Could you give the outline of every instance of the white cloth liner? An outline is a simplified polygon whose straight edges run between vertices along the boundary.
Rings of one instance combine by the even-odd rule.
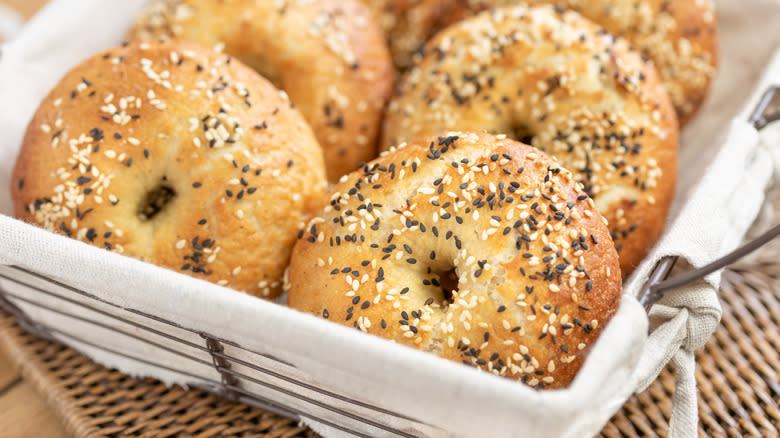
[[[529,436],[571,437],[595,434],[633,391],[646,388],[670,359],[677,365],[679,378],[669,435],[695,437],[697,416],[693,350],[705,344],[721,317],[716,292],[721,277],[715,273],[668,296],[651,313],[652,333],[647,337],[648,318],[633,298],[661,256],[680,255],[695,268],[736,247],[759,211],[777,153],[777,129],[760,134],[773,140],[761,142],[757,133],[743,121],[768,82],[780,83],[780,54],[757,87],[759,75],[780,42],[780,36],[774,27],[780,20],[780,3],[768,0],[725,0],[718,2],[721,25],[721,69],[710,100],[682,135],[680,189],[664,238],[625,284],[625,293],[618,314],[607,327],[573,385],[566,390],[541,392],[452,363],[207,283],[45,232],[2,215],[12,213],[8,190],[0,189],[0,263],[29,267],[119,305],[163,317],[239,343],[255,351],[268,352],[291,363],[323,385],[422,420],[449,433],[465,436],[514,436],[519,429]],[[118,43],[143,0],[54,0],[4,49],[0,63],[0,127],[5,136],[0,148],[0,188],[7,184],[25,126],[39,102],[65,71],[89,55]],[[189,383],[184,376],[100,352],[63,337],[100,362],[134,375],[154,376],[170,383]],[[326,436],[343,436],[341,432],[310,420],[305,422]],[[95,335],[94,342],[110,344],[116,339]]]
[[[0,40],[5,41],[9,40],[22,28],[24,21],[21,15],[9,6],[0,3]]]

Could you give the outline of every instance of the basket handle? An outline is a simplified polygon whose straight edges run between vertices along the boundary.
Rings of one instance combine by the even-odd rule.
[[[651,307],[669,291],[702,278],[707,275],[731,264],[773,240],[780,234],[780,224],[776,224],[757,238],[729,253],[702,267],[678,276],[668,280],[666,278],[679,257],[673,256],[663,257],[652,272],[645,286],[636,297],[648,313]],[[780,120],[780,86],[771,86],[762,96],[757,105],[749,117],[748,122],[757,130],[761,130],[772,122]]]
[[[661,281],[651,285],[639,298],[639,302],[645,307],[646,311],[668,291],[702,278],[709,274],[725,267],[735,262],[768,243],[780,235],[780,224],[776,224],[757,238],[751,241],[731,252],[700,268],[685,273],[671,279]]]

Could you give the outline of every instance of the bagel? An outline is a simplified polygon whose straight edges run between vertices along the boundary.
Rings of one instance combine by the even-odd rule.
[[[328,207],[299,234],[286,279],[289,306],[351,327],[540,388],[567,387],[582,364],[591,345],[617,309],[621,292],[621,278],[617,254],[602,218],[571,173],[542,152],[521,143],[487,134],[451,133],[444,137],[426,138],[392,150],[344,178],[333,190]]]
[[[456,12],[450,10],[454,5],[453,0],[362,0],[363,4],[369,9],[376,23],[383,29],[397,71],[404,71],[412,65],[413,55],[433,34],[436,30],[444,26],[443,20],[449,20],[454,19]]]
[[[624,277],[629,274],[659,237],[675,190],[678,136],[676,115],[655,70],[621,39],[613,37],[576,13],[547,6],[534,7],[519,6],[483,12],[443,30],[427,45],[420,61],[409,72],[389,106],[384,126],[383,148],[416,138],[454,130],[486,131],[506,134],[526,141],[557,158],[563,166],[572,171],[607,219],[620,256]]]
[[[260,73],[281,89],[285,90],[311,126],[324,152],[326,168],[329,179],[334,182],[342,175],[357,168],[358,164],[376,157],[378,134],[385,105],[392,91],[393,72],[391,59],[381,32],[366,9],[355,0],[292,0],[270,1],[240,0],[156,0],[140,16],[129,37],[133,40],[150,40],[168,37],[191,40],[207,47],[224,46],[225,53],[235,56]]]
[[[300,226],[326,202],[326,184],[322,153],[309,127],[284,94],[246,66],[229,57],[189,43],[155,42],[113,48],[85,61],[66,74],[42,102],[29,123],[13,172],[12,196],[16,217],[72,238],[258,296],[273,297],[281,291],[281,278]]]
[[[714,6],[710,0],[641,0],[530,0],[531,4],[554,4],[577,11],[615,35],[626,39],[652,60],[664,83],[676,110],[681,125],[685,125],[702,105],[707,95],[717,67],[717,27]],[[441,23],[452,23],[489,8],[515,5],[519,0],[453,0],[456,4],[449,8],[450,17],[441,19]]]

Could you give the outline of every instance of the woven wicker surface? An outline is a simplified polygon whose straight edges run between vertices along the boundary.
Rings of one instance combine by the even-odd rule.
[[[166,437],[170,436],[201,437],[304,437],[317,435],[293,421],[241,404],[230,403],[203,391],[171,388],[151,379],[135,379],[96,364],[68,347],[38,339],[22,330],[11,315],[0,311],[0,346],[21,371],[26,380],[42,393],[70,433],[79,437]],[[707,346],[696,354],[699,395],[700,435],[719,437],[759,436],[766,437],[780,436],[780,260],[780,243],[776,242],[748,261],[741,262],[724,273],[721,297],[724,310],[722,322]],[[673,370],[667,368],[648,390],[631,398],[602,431],[602,437],[629,437],[666,436],[675,384]]]

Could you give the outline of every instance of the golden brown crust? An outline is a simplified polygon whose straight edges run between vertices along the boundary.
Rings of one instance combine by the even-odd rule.
[[[454,4],[453,0],[360,0],[370,10],[373,17],[383,30],[397,70],[404,71],[412,65],[414,52],[420,48],[433,34],[437,30],[445,26]]]
[[[653,61],[668,91],[682,127],[690,120],[704,102],[715,74],[718,60],[717,45],[717,24],[713,5],[711,0],[549,0],[530,0],[531,4],[554,4],[577,11],[615,35],[625,38]],[[455,4],[449,9],[450,15],[441,23],[452,23],[489,8],[516,5],[518,0],[452,0]]]
[[[12,198],[19,218],[73,238],[259,296],[272,297],[280,292],[280,280],[301,223],[323,205],[326,184],[321,150],[305,120],[270,83],[239,62],[188,42],[138,43],[109,50],[83,62],[67,74],[41,104],[28,127],[13,173]],[[169,202],[155,213],[148,196],[162,201],[167,195],[162,187],[168,187]]]
[[[675,188],[678,129],[674,110],[652,66],[646,63],[620,39],[616,39],[573,12],[561,12],[548,6],[532,7],[520,6],[484,12],[450,27],[440,33],[426,46],[423,58],[409,72],[399,87],[399,93],[390,103],[384,125],[383,148],[416,138],[458,129],[504,133],[517,138],[533,137],[531,144],[556,157],[563,166],[573,171],[607,219],[620,255],[624,276],[631,272],[659,237]]]
[[[238,58],[286,91],[312,127],[323,149],[329,179],[335,182],[342,175],[357,168],[358,164],[376,157],[376,146],[383,110],[392,90],[393,73],[391,60],[381,32],[364,7],[356,0],[319,0],[314,2],[298,0],[268,1],[240,0],[158,0],[150,5],[131,32],[131,38],[145,40],[172,37],[187,39],[208,47],[223,43],[225,52]]]
[[[540,151],[517,142],[487,134],[449,133],[447,137],[427,138],[390,151],[342,180],[332,191],[330,205],[306,226],[295,247],[287,276],[288,302],[291,307],[459,362],[464,363],[541,388],[567,387],[580,367],[592,343],[619,306],[621,279],[617,255],[601,216],[570,173]],[[458,278],[450,300],[446,299],[440,283],[452,268]]]

